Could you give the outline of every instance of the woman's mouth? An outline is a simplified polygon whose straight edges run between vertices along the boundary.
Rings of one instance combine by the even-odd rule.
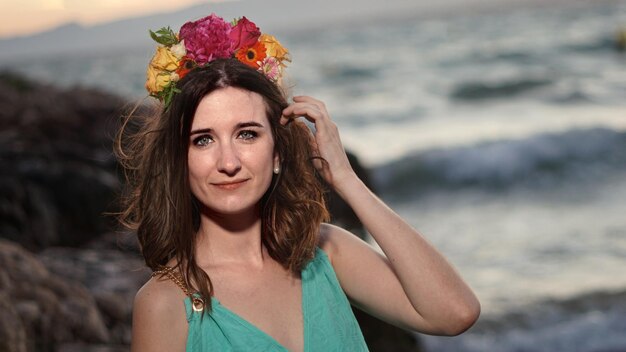
[[[248,180],[249,179],[243,179],[241,180],[237,180],[221,182],[212,183],[212,185],[224,190],[233,190],[238,188],[244,185]]]

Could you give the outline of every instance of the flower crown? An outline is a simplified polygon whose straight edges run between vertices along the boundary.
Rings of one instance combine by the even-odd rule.
[[[245,17],[236,19],[229,23],[214,13],[199,20],[185,23],[177,34],[168,27],[164,27],[155,32],[150,31],[151,36],[159,45],[147,69],[147,74],[146,88],[151,96],[158,98],[167,107],[175,93],[181,92],[175,84],[194,68],[204,66],[219,58],[235,58],[241,62],[259,71],[272,81],[279,84],[286,60],[290,62],[289,52],[272,35],[262,34],[257,26]]]

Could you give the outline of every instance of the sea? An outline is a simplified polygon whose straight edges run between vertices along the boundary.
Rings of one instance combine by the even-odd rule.
[[[524,6],[503,6],[483,10],[461,9],[428,16],[407,13],[382,20],[354,20],[322,28],[295,29],[276,34],[293,55],[286,81],[292,95],[308,94],[324,101],[339,127],[345,147],[357,155],[371,173],[376,192],[441,251],[474,289],[482,304],[482,316],[473,328],[458,337],[419,336],[427,351],[557,351],[606,352],[626,351],[626,48],[618,49],[618,32],[626,36],[626,1],[593,1],[547,2]],[[142,100],[145,67],[154,49],[147,45],[131,49],[35,58],[2,65],[55,85],[97,87],[134,100]]]

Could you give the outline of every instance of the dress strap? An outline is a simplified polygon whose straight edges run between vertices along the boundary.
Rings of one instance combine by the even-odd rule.
[[[155,277],[159,275],[165,275],[178,286],[180,287],[185,294],[191,298],[193,310],[197,312],[201,312],[204,308],[205,304],[203,299],[197,294],[191,291],[185,282],[180,272],[175,272],[173,267],[163,267],[162,269],[154,271],[151,275],[151,277]]]

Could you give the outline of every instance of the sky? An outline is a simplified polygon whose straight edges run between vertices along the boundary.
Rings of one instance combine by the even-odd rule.
[[[2,4],[2,21],[0,21],[0,39],[29,35],[44,31],[72,22],[88,26],[109,22],[115,20],[148,15],[182,9],[197,4],[236,1],[242,0],[1,0]],[[401,8],[414,7],[426,8],[445,7],[460,9],[465,9],[471,4],[540,3],[560,1],[586,1],[584,0],[443,0],[436,2],[422,2],[414,0],[384,0],[385,6]],[[319,2],[322,7],[326,7],[328,11],[340,1],[343,5],[352,6],[356,12],[372,6],[380,7],[380,0],[328,0]]]
[[[70,22],[76,22],[86,25],[91,25],[106,22],[117,19],[175,10],[199,3],[211,1],[193,0],[2,0],[2,21],[0,21],[0,37],[4,38],[31,34],[46,30]]]

